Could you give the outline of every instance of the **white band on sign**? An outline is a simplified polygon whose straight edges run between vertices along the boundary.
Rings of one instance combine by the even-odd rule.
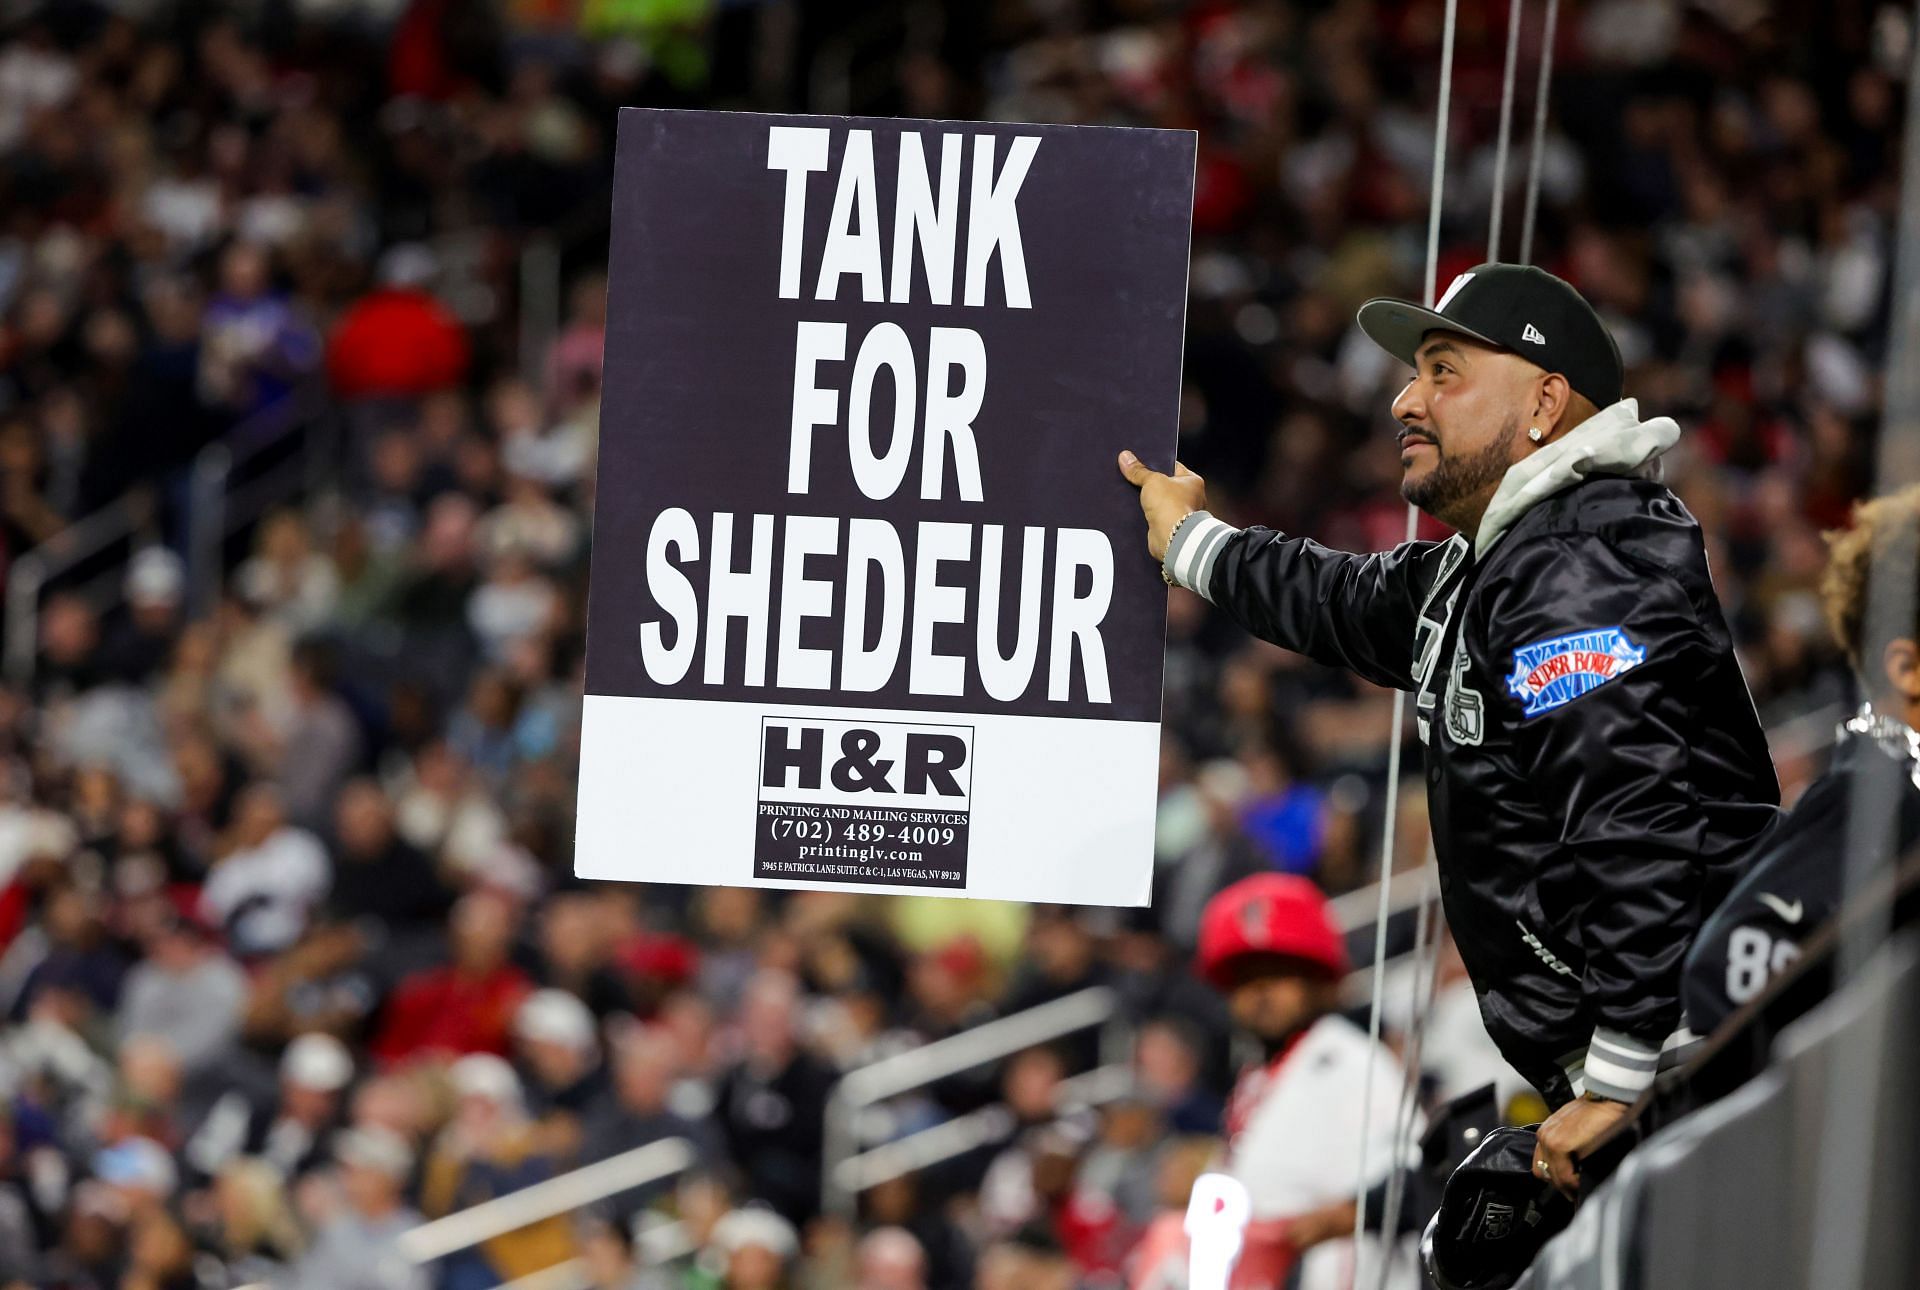
[[[1200,1176],[1194,1183],[1183,1227],[1189,1239],[1189,1290],[1226,1290],[1242,1247],[1245,1229],[1251,1214],[1251,1200],[1245,1185],[1227,1174],[1209,1173]]]

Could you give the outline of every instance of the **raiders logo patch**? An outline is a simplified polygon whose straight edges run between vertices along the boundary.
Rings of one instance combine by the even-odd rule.
[[[1635,644],[1619,626],[1573,632],[1518,648],[1513,655],[1514,669],[1507,679],[1509,691],[1524,703],[1524,717],[1531,718],[1560,707],[1641,664],[1646,658],[1646,648]]]

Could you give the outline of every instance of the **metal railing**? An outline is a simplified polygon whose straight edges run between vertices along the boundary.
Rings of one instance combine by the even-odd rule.
[[[196,455],[189,475],[190,505],[187,521],[188,610],[197,618],[211,612],[218,602],[224,585],[226,544],[236,534],[291,498],[315,493],[338,468],[340,439],[322,392],[309,388],[263,411]],[[294,438],[300,439],[296,450],[273,461]]]
[[[563,288],[561,255],[556,239],[548,234],[530,237],[521,253],[519,266],[520,327],[518,344],[522,379],[533,389],[544,389],[547,357],[561,326]]]
[[[1118,996],[1108,987],[1092,987],[851,1071],[832,1088],[825,1105],[822,1195],[825,1211],[839,1217],[852,1217],[857,1195],[841,1186],[841,1165],[859,1154],[861,1143],[859,1117],[870,1106],[1043,1043],[1113,1022],[1118,1012]]]
[[[419,1266],[537,1222],[570,1212],[625,1191],[671,1178],[694,1167],[699,1157],[690,1141],[676,1137],[660,1140],[434,1220],[401,1235],[398,1244],[401,1255]]]
[[[417,1267],[543,1220],[567,1213],[630,1189],[669,1179],[692,1168],[699,1159],[693,1145],[682,1137],[662,1139],[415,1227],[398,1237],[398,1253]],[[583,1260],[572,1258],[509,1283],[524,1290],[582,1290],[591,1283]],[[265,1283],[254,1283],[237,1290],[267,1290]]]
[[[1372,927],[1375,922],[1378,899],[1378,882],[1332,898],[1327,903],[1340,929],[1349,935],[1360,929]],[[1416,911],[1420,902],[1428,867],[1424,865],[1394,873],[1389,880],[1387,913],[1390,919],[1405,913]]]
[[[1002,1103],[995,1103],[857,1154],[838,1164],[836,1182],[847,1194],[854,1195],[1010,1136],[1017,1123],[1012,1111]],[[1055,1109],[1061,1112],[1105,1105],[1122,1097],[1134,1086],[1129,1066],[1122,1064],[1104,1066],[1063,1080],[1055,1094]]]
[[[191,618],[205,617],[216,606],[224,577],[224,544],[235,532],[294,495],[313,490],[336,465],[338,441],[319,394],[309,391],[294,395],[240,423],[223,438],[200,449],[188,467],[185,525],[186,609]],[[5,641],[0,650],[6,679],[17,685],[30,684],[36,671],[42,599],[48,587],[121,542],[131,550],[143,532],[151,534],[157,499],[151,485],[141,484],[21,555],[7,571]],[[125,560],[118,560],[76,591],[99,613],[120,604]],[[306,436],[295,454],[254,476],[238,478],[298,434]]]
[[[37,657],[41,597],[49,583],[120,542],[130,542],[147,523],[153,510],[151,494],[142,487],[131,491],[22,554],[7,570],[6,607],[5,673],[9,681],[22,686],[32,681]]]

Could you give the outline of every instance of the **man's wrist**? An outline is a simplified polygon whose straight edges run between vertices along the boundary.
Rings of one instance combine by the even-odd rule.
[[[1163,580],[1170,586],[1180,585],[1175,580],[1169,568],[1175,543],[1179,536],[1182,528],[1197,515],[1202,512],[1196,510],[1188,512],[1175,522],[1169,533],[1167,545],[1165,549],[1166,553],[1162,558],[1161,569]]]
[[[1229,539],[1241,531],[1213,517],[1207,510],[1190,511],[1175,526],[1170,535],[1163,563],[1163,575],[1170,584],[1183,587],[1211,600],[1210,588],[1215,562]]]

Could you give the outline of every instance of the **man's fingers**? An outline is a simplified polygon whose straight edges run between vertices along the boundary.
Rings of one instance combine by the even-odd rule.
[[[1549,1157],[1551,1180],[1556,1188],[1569,1197],[1577,1198],[1580,1190],[1579,1174],[1570,1155],[1560,1152],[1554,1152]]]
[[[1123,451],[1119,454],[1118,463],[1121,471],[1128,481],[1137,487],[1143,486],[1158,473],[1154,471],[1130,451]]]
[[[1183,478],[1190,477],[1197,478],[1197,476],[1182,463],[1176,460],[1173,475],[1176,478]]]
[[[1546,1181],[1563,1193],[1571,1197],[1577,1197],[1580,1185],[1578,1171],[1571,1153],[1555,1145],[1549,1145],[1544,1134],[1536,1149],[1536,1159],[1547,1161]]]

